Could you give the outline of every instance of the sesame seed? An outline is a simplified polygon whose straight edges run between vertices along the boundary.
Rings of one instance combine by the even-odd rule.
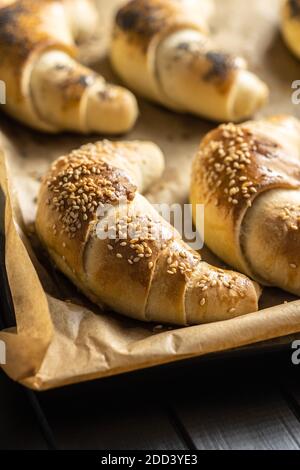
[[[206,304],[206,299],[204,298],[202,298],[200,302],[200,305],[203,306]]]
[[[290,267],[293,269],[296,269],[297,267],[297,265],[293,263],[290,263]]]
[[[165,327],[162,325],[156,325],[153,329],[154,333],[155,331],[159,331],[163,329]]]

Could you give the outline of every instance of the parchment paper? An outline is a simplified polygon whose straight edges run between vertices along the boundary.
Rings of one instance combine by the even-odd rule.
[[[300,332],[300,301],[277,289],[265,289],[261,303],[262,310],[233,320],[194,327],[177,329],[133,321],[110,312],[100,312],[98,308],[87,301],[52,265],[39,246],[33,228],[36,198],[40,177],[56,157],[86,142],[98,140],[99,136],[82,137],[74,135],[48,136],[28,130],[5,116],[0,114],[3,151],[0,156],[0,185],[6,196],[5,221],[6,246],[5,251],[6,266],[18,327],[0,332],[0,340],[5,341],[7,348],[7,363],[4,369],[12,378],[33,389],[43,390],[68,384],[107,376],[251,344]],[[300,117],[299,109],[291,101],[291,82],[300,78],[300,63],[293,58],[284,45],[278,32],[278,19],[280,0],[216,0],[216,13],[212,22],[213,33],[218,44],[231,51],[245,56],[253,69],[268,83],[271,89],[271,102],[259,115],[290,113]],[[134,131],[125,138],[152,140],[161,146],[167,158],[167,169],[163,179],[148,196],[152,202],[187,202],[191,160],[202,136],[216,124],[192,117],[177,115],[140,99],[141,117]],[[124,0],[97,0],[104,11],[98,37],[94,43],[82,50],[82,56],[88,63],[106,49],[109,40],[110,19],[116,6]],[[117,81],[104,56],[94,67],[110,79]],[[222,264],[205,249],[204,258],[215,264]]]

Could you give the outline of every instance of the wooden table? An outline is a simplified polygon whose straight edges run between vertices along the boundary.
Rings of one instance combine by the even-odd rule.
[[[68,449],[130,450],[231,449],[300,449],[300,367],[291,364],[291,350],[265,354],[237,355],[189,361],[135,373],[37,394],[28,391],[11,381],[1,371],[0,379],[0,449],[47,449],[51,448]]]

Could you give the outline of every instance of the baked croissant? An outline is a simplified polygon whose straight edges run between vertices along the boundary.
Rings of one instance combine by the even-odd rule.
[[[189,1],[159,0],[133,0],[119,10],[116,19],[110,54],[113,67],[126,84],[137,93],[179,112],[188,112],[218,121],[238,121],[249,117],[264,104],[268,96],[268,88],[258,77],[246,69],[246,62],[242,59],[216,50],[210,39],[206,23],[206,14],[197,16]]]
[[[89,0],[0,0],[0,79],[6,83],[6,104],[4,108],[11,116],[34,128],[48,132],[75,131],[84,133],[95,132],[114,134],[128,131],[135,123],[137,116],[137,103],[132,93],[120,87],[107,84],[104,78],[76,61],[76,41],[85,39],[91,30],[95,31],[96,17],[97,12],[93,3]]]
[[[54,163],[42,184],[38,202],[36,229],[41,241],[58,267],[95,303],[106,306],[120,313],[139,320],[183,325],[204,323],[231,318],[257,310],[260,291],[258,286],[243,275],[213,267],[202,261],[200,255],[184,243],[179,233],[161,217],[146,198],[141,195],[161,176],[164,168],[163,154],[154,144],[137,142],[115,143],[105,141],[84,146],[68,155],[60,158]]]
[[[281,26],[283,37],[287,45],[294,54],[300,59],[300,0],[284,0],[282,11]]]
[[[191,188],[191,201],[194,207],[200,203],[205,204],[205,241],[209,248],[230,265],[263,284],[276,286],[300,296],[300,123],[296,118],[285,116],[277,116],[265,120],[249,122],[238,126],[233,124],[223,125],[208,134],[203,140],[193,165]]]

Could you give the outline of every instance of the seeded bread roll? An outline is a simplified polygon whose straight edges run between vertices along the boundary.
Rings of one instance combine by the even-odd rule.
[[[80,64],[76,59],[77,52],[75,41],[87,39],[88,32],[93,33],[97,24],[97,12],[91,0],[18,0],[14,1],[0,0],[0,78],[6,83],[6,104],[3,109],[15,118],[34,128],[48,132],[75,131],[83,133],[96,132],[112,134],[126,132],[134,125],[137,115],[137,103],[132,93],[120,87],[107,84],[103,77]]]
[[[296,57],[300,58],[300,0],[284,0],[283,3],[281,19],[281,28],[284,39],[287,45]]]
[[[120,313],[139,320],[184,325],[198,324],[231,318],[258,310],[259,286],[243,275],[213,267],[202,261],[200,255],[185,244],[179,233],[161,217],[142,194],[163,174],[164,160],[161,152],[154,144],[137,142],[125,143],[110,143],[106,141],[85,146],[56,161],[43,181],[39,197],[36,223],[37,233],[56,265],[95,303],[106,306]]]
[[[189,1],[155,0],[132,0],[119,11],[116,17],[110,56],[113,67],[127,85],[139,94],[157,102],[175,111],[191,113],[217,121],[238,121],[249,117],[266,102],[268,95],[268,88],[257,76],[246,70],[246,62],[242,59],[216,50],[209,36],[206,22],[207,18],[207,8],[203,14],[195,15],[194,2]],[[198,10],[201,11],[201,1],[198,1]]]
[[[201,143],[199,151],[194,161],[191,188],[191,201],[194,207],[199,203],[205,204],[205,242],[218,256],[232,266],[263,284],[276,286],[300,296],[300,123],[296,118],[285,116],[277,116],[266,120],[249,122],[238,126],[231,124],[222,126],[208,134]]]

